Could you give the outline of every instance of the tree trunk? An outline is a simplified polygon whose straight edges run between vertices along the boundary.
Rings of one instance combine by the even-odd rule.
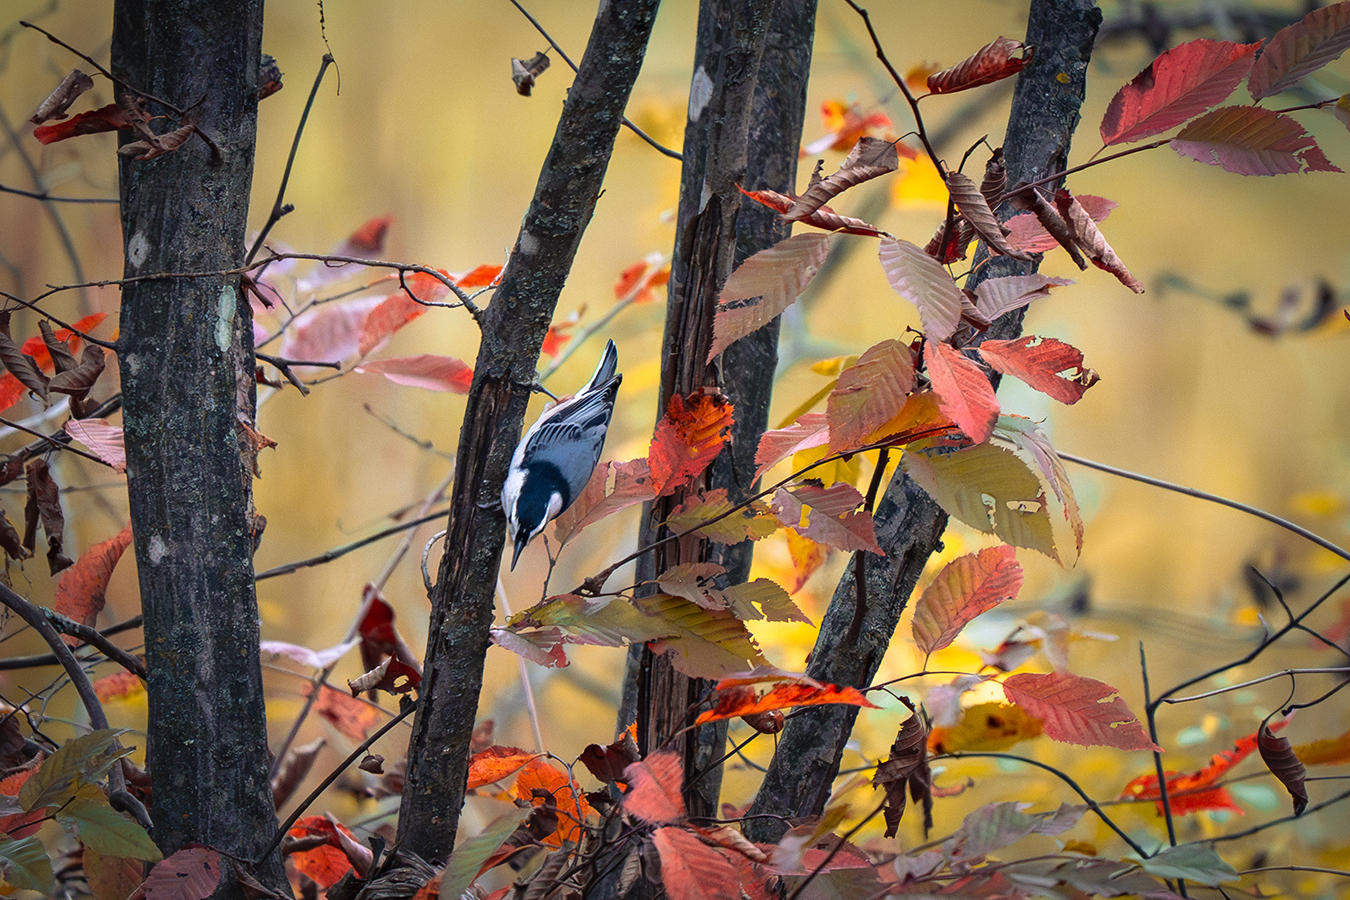
[[[938,548],[947,517],[934,501],[902,471],[898,469],[875,513],[877,539],[887,555],[881,561],[861,552],[836,589],[811,656],[806,674],[820,681],[863,688],[871,683],[927,559]],[[1086,72],[1101,15],[1091,0],[1032,0],[1025,43],[1036,46],[1035,60],[1019,75],[1004,146],[1009,182],[1031,181],[1064,168],[1085,88]],[[829,794],[858,710],[852,706],[824,706],[800,710],[788,719],[773,760],[748,815],[747,834],[756,841],[777,841],[789,826],[780,817],[819,815]],[[985,278],[1032,272],[1036,264],[1001,257],[986,264],[967,288]],[[983,337],[1007,339],[1021,333],[1022,309],[998,319]],[[854,571],[863,569],[865,590],[859,591]],[[1005,208],[999,212],[1006,220],[1013,212]]]
[[[247,860],[265,848],[277,829],[270,789],[252,553],[257,531],[252,507],[254,379],[251,315],[236,275],[132,281],[123,287],[118,354],[123,389],[129,499],[143,607],[149,708],[148,760],[153,784],[153,837],[166,855],[195,841]],[[226,271],[241,265],[255,147],[257,89],[263,10],[261,0],[217,4],[167,0],[117,0],[114,11],[112,70],[126,85],[188,109],[219,148],[218,160],[203,139],[192,137],[176,151],[149,161],[120,160],[121,209],[128,279],[165,273]],[[275,890],[290,892],[277,854],[254,874]],[[225,878],[217,896],[243,896],[233,879]],[[151,100],[151,115],[172,114]]]
[[[643,59],[659,0],[628,0],[620,3],[602,3],[580,69],[572,85],[532,203],[492,301],[480,319],[482,339],[461,433],[448,528],[438,581],[432,593],[432,608],[420,704],[413,726],[399,824],[399,850],[431,863],[443,862],[452,850],[467,782],[470,740],[476,715],[494,611],[494,594],[506,527],[498,499],[513,450],[518,441],[542,343],[581,238],[598,197],[625,106]]]

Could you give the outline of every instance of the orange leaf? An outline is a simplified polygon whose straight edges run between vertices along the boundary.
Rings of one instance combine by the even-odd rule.
[[[651,824],[665,824],[684,820],[686,813],[682,792],[683,780],[683,764],[679,755],[669,751],[663,751],[625,767],[624,773],[629,789],[623,798],[623,807],[629,813]]]
[[[93,681],[92,686],[100,701],[106,703],[113,700],[128,699],[145,693],[145,685],[135,673],[123,670],[104,676]]]
[[[865,115],[860,104],[856,103],[849,104],[840,100],[831,99],[823,102],[821,112],[824,127],[828,134],[803,148],[802,156],[815,156],[827,150],[850,151],[855,143],[871,129],[890,128],[893,122],[882,112]]]
[[[1033,335],[1005,341],[986,341],[978,347],[980,354],[991,367],[1006,374],[1014,375],[1032,387],[1063,403],[1071,405],[1081,399],[1085,391],[1099,380],[1096,371],[1082,367],[1083,356],[1080,350],[1053,338],[1041,338]],[[1069,376],[1059,374],[1073,369]]]
[[[1161,748],[1152,742],[1115,688],[1096,680],[1064,673],[1012,675],[1003,682],[1003,690],[1009,701],[1021,707],[1043,722],[1045,734],[1054,740],[1086,746],[1106,746],[1124,750],[1149,750],[1161,752]]]
[[[369,312],[362,325],[358,349],[358,354],[363,357],[373,350],[409,322],[425,314],[428,308],[409,298],[406,293],[401,292],[390,296]]]
[[[76,136],[117,130],[130,126],[125,112],[118,104],[113,103],[99,109],[81,113],[71,118],[48,125],[37,126],[33,132],[34,137],[44,144],[49,144]]]
[[[1221,777],[1256,750],[1258,743],[1258,731],[1237,740],[1232,749],[1213,755],[1206,766],[1194,772],[1184,773],[1169,771],[1165,773],[1170,806],[1174,814],[1211,810],[1228,810],[1243,813],[1225,789],[1215,786]],[[1121,792],[1121,799],[1130,798],[1141,801],[1156,800],[1159,814],[1163,813],[1157,775],[1151,773],[1132,779]],[[1271,725],[1272,732],[1284,728],[1290,722],[1287,718]]]
[[[1023,574],[1012,546],[1002,545],[985,549],[976,554],[968,554],[948,563],[923,593],[918,602],[913,623],[914,641],[925,654],[930,654],[951,644],[966,624],[982,613],[1007,600],[1015,598],[1022,584]]]
[[[787,588],[790,594],[795,593],[805,585],[809,579],[825,562],[829,551],[828,547],[799,534],[796,530],[787,529],[786,534],[790,557],[793,565],[793,579],[791,585]]]
[[[457,286],[469,290],[491,286],[498,280],[503,266],[483,264],[476,267],[468,272],[453,278]]]
[[[1307,765],[1330,764],[1342,764],[1350,761],[1350,730],[1337,737],[1315,741],[1292,748],[1298,757]]]
[[[373,705],[354,698],[347,694],[325,684],[321,686],[321,692],[313,707],[315,711],[345,736],[357,742],[364,741],[385,716]]]
[[[760,697],[750,687],[738,687],[718,690],[716,706],[698,715],[695,724],[756,714],[793,707],[833,704],[841,704],[872,708],[879,708],[869,701],[855,688],[824,684],[814,686],[803,684],[790,683],[777,685]]]
[[[841,372],[837,385],[827,400],[830,449],[836,453],[865,445],[870,435],[897,415],[905,406],[909,392],[915,388],[914,363],[910,348],[899,340],[886,340],[867,350],[855,365]]]
[[[115,566],[133,539],[130,522],[115,536],[90,548],[62,575],[56,587],[54,607],[56,611],[82,624],[92,626],[106,603],[106,590]],[[67,635],[63,638],[71,647],[83,643],[78,639]]]
[[[999,413],[999,405],[992,386],[982,370],[961,352],[940,341],[929,340],[924,347],[924,359],[933,388],[939,399],[939,409],[976,443],[983,443],[991,436]]]
[[[471,756],[467,787],[471,790],[503,780],[518,771],[541,755],[512,747],[494,746]]]
[[[662,264],[663,256],[657,252],[645,259],[631,265],[622,272],[614,287],[615,297],[621,301],[632,296],[632,302],[641,304],[655,301],[659,298],[655,288],[667,285],[671,268],[668,263]]]
[[[719,296],[714,322],[714,338],[708,356],[708,363],[734,342],[766,325],[790,306],[813,279],[829,254],[829,240],[827,235],[809,233],[790,237],[754,254],[735,269],[725,283]]]
[[[736,868],[723,853],[705,844],[690,832],[680,827],[663,827],[652,833],[652,841],[658,852],[661,863],[661,881],[669,900],[741,900],[740,881]]]
[[[534,794],[536,790],[547,792],[558,809],[558,828],[556,832],[543,839],[544,843],[557,848],[564,841],[571,843],[579,841],[582,835],[581,822],[594,813],[579,785],[551,765],[545,758],[535,758],[524,767],[516,781],[517,798],[541,807],[547,802]]]
[[[927,80],[928,90],[935,94],[956,92],[994,82],[1018,73],[1033,59],[1034,48],[1012,39],[1000,36],[967,59],[952,67],[930,76]],[[1011,56],[1018,51],[1022,51],[1022,57]]]
[[[733,420],[733,406],[721,396],[700,389],[687,397],[677,394],[669,400],[666,414],[656,428],[650,447],[648,459],[655,496],[664,496],[690,482],[705,470],[726,443]]]
[[[388,229],[392,223],[393,215],[388,215],[371,218],[350,235],[335,255],[345,256],[368,257],[378,256],[383,250]]]

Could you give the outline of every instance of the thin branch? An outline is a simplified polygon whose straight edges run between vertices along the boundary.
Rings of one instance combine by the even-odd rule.
[[[4,291],[0,291],[0,296],[17,303],[37,313],[60,327],[80,336],[85,341],[115,352],[117,348],[116,342],[96,338],[47,312],[36,305],[36,302],[31,302]],[[82,289],[91,285],[87,283],[83,283],[60,288],[56,290],[66,290],[76,288]],[[49,296],[57,291],[51,291],[41,294],[39,299]]]
[[[540,23],[516,0],[509,0],[559,55],[574,73],[578,73],[578,67],[562,48],[544,29]],[[625,117],[621,117],[621,124],[629,129],[637,136],[659,152],[668,157],[680,161],[684,160],[682,154],[678,151],[665,147]]]
[[[92,627],[76,621],[55,611],[38,607],[58,631],[76,638],[97,649],[106,657],[143,680],[147,677],[144,662],[115,645],[102,633]]]
[[[292,573],[301,569],[326,563],[370,544],[443,517],[447,514],[448,509],[442,509],[421,517],[389,527],[364,538],[332,549],[316,556],[271,568],[255,575],[255,582]]]
[[[1152,754],[1154,760],[1156,777],[1158,781],[1161,805],[1171,847],[1177,847],[1177,842],[1174,819],[1171,808],[1170,788],[1163,768],[1161,751],[1155,749]],[[1139,646],[1141,672],[1145,701],[1146,718],[1149,730],[1149,738],[1155,746],[1159,746],[1156,719],[1157,705],[1149,701],[1151,691],[1144,646],[1141,640]],[[1180,882],[1180,893],[1186,897],[1185,884]]]
[[[1302,537],[1350,562],[1350,552],[1310,531],[1287,520],[1255,507],[1197,489],[1184,486],[1061,452],[1059,458],[1083,466],[1185,495],[1205,500],[1243,512],[1276,525]]]
[[[54,665],[59,664],[59,660],[54,653],[0,659],[0,670],[15,670]],[[137,615],[131,619],[98,632],[103,639],[119,633],[141,627],[143,620],[143,616]],[[93,646],[99,646],[92,641],[84,639]]]
[[[1305,819],[1312,813],[1328,807],[1350,798],[1350,789],[1331,798],[1308,807],[1299,815],[1289,815],[1262,823],[1241,831],[1205,839],[1210,843],[1225,841],[1237,840],[1298,819]]]
[[[1302,674],[1350,674],[1350,667],[1328,667],[1325,668],[1286,669],[1253,679],[1200,694],[1177,698],[1168,698],[1161,701],[1170,704],[1181,703],[1204,699],[1237,690],[1241,690],[1270,680]]]
[[[119,200],[115,198],[82,198],[55,196],[46,191],[38,192],[28,191],[0,184],[0,193],[7,193],[53,203],[100,204],[119,204]]]
[[[86,458],[99,464],[111,468],[111,464],[90,453],[73,446],[67,442],[71,439],[63,432],[57,433],[66,436],[67,441],[63,441],[55,436],[46,435],[41,432],[0,416],[0,423],[15,430],[32,435],[50,444],[50,449],[67,451]]]

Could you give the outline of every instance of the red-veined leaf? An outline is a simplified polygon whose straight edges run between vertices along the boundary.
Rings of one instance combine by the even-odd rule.
[[[733,420],[733,406],[721,396],[701,390],[686,397],[679,394],[672,396],[667,406],[666,414],[657,425],[650,447],[648,459],[655,496],[663,496],[690,482],[704,471],[726,443]]]
[[[1296,173],[1302,171],[1343,171],[1328,161],[1320,147],[1298,122],[1288,116],[1257,107],[1232,106],[1221,108],[1190,123],[1171,142],[1171,147],[1180,155],[1239,174],[1259,176]]]
[[[999,414],[998,402],[992,386],[983,371],[961,352],[941,341],[929,340],[924,345],[924,360],[933,388],[939,399],[939,408],[976,443],[983,443],[991,435]]]
[[[669,900],[741,900],[740,880],[736,868],[723,853],[705,844],[686,829],[668,826],[656,830],[651,836],[661,862],[661,883]]]
[[[695,724],[756,714],[794,707],[834,704],[841,704],[872,708],[879,708],[869,701],[856,688],[826,684],[812,685],[789,683],[777,685],[761,696],[749,686],[736,686],[718,690],[713,708],[700,713]]]
[[[1277,778],[1286,789],[1293,801],[1294,816],[1301,815],[1308,805],[1309,800],[1305,786],[1306,769],[1295,753],[1287,739],[1275,736],[1272,730],[1264,722],[1258,731],[1257,745],[1260,755],[1267,767]]]
[[[885,340],[870,348],[860,357],[857,364],[841,372],[837,385],[827,401],[828,431],[831,450],[836,453],[864,445],[871,434],[899,413],[916,384],[913,359],[909,346],[898,340]]]
[[[118,472],[125,472],[126,461],[123,430],[121,426],[112,425],[105,419],[72,419],[62,428],[71,438],[83,444],[98,458]]]
[[[794,424],[783,428],[767,431],[760,438],[755,461],[759,467],[755,476],[756,482],[770,468],[797,452],[826,445],[830,439],[827,413],[802,413]]]
[[[804,234],[791,237],[747,258],[728,278],[718,299],[718,308],[714,322],[714,337],[708,358],[708,363],[734,342],[766,325],[793,303],[815,276],[830,252],[828,236],[821,234]]]
[[[840,215],[826,205],[798,221],[829,232],[875,237],[884,234],[878,228],[859,219]],[[737,188],[747,197],[777,212],[784,213],[794,205],[797,198],[770,190],[747,191],[742,188]]]
[[[1021,674],[1008,677],[1003,683],[1003,690],[1009,701],[1025,709],[1043,722],[1045,734],[1054,740],[1085,746],[1106,746],[1124,750],[1163,751],[1149,737],[1116,689],[1100,681],[1065,673]]]
[[[1043,338],[1032,335],[1005,341],[987,341],[980,345],[979,352],[989,365],[1002,373],[1014,375],[1032,387],[1063,403],[1071,405],[1080,400],[1084,392],[1099,380],[1097,373],[1082,366],[1083,358],[1081,351],[1054,338]],[[1069,376],[1059,374],[1073,370]]]
[[[1072,280],[1034,273],[1029,275],[992,278],[982,281],[975,289],[975,309],[988,320],[993,321],[1008,312],[1028,305],[1036,300],[1049,296],[1050,288],[1075,284]]]
[[[879,258],[888,280],[895,291],[917,307],[927,336],[931,341],[944,341],[954,333],[959,322],[962,308],[962,294],[949,273],[934,259],[913,243],[884,236],[879,243]]]
[[[846,189],[896,170],[899,164],[895,141],[888,141],[877,138],[864,136],[857,141],[846,160],[836,172],[824,179],[814,180],[805,193],[797,198],[790,209],[782,215],[787,221],[797,221],[809,216]]]
[[[106,590],[115,567],[132,540],[131,527],[129,522],[118,534],[90,548],[68,569],[63,573],[55,589],[54,607],[57,612],[84,625],[93,626],[106,601]],[[65,642],[74,647],[81,643],[79,639],[66,635]]]
[[[1262,50],[1251,71],[1248,88],[1254,100],[1280,93],[1293,87],[1304,77],[1339,57],[1350,45],[1350,0],[1311,11],[1299,22],[1278,31]]]
[[[1120,89],[1111,102],[1099,128],[1105,146],[1134,141],[1166,131],[1211,108],[1228,97],[1251,68],[1260,42],[1242,45],[1206,39],[1198,39],[1174,47],[1162,53],[1132,81]]]
[[[967,59],[952,67],[930,76],[927,80],[928,90],[935,94],[955,92],[994,82],[1018,73],[1033,59],[1034,48],[1026,46],[1022,42],[1000,36]],[[1016,51],[1022,51],[1022,57],[1012,56]]]
[[[414,356],[389,358],[362,362],[355,370],[360,373],[377,373],[400,385],[424,388],[428,390],[466,394],[472,384],[473,368],[457,358],[430,354],[420,354]]]
[[[650,824],[666,824],[683,820],[686,815],[682,792],[683,782],[683,764],[679,754],[663,750],[626,767],[624,775],[629,787],[623,798],[623,807],[629,813]]]
[[[98,109],[81,113],[71,118],[49,125],[43,125],[34,129],[34,137],[45,145],[80,135],[114,131],[130,126],[125,112],[116,102]]]
[[[1074,240],[1096,266],[1116,276],[1119,281],[1136,293],[1144,293],[1144,287],[1130,272],[1099,230],[1091,217],[1077,200],[1067,190],[1061,189],[1055,194],[1055,206],[1069,226]]]
[[[969,622],[982,613],[1007,600],[1015,598],[1022,584],[1023,575],[1013,548],[1007,544],[984,549],[978,554],[967,554],[948,563],[923,593],[918,602],[913,623],[914,641],[926,655],[949,646]]]

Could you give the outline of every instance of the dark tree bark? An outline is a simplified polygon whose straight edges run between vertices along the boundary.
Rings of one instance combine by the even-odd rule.
[[[166,855],[196,841],[248,860],[266,847],[277,829],[270,790],[252,556],[256,529],[251,497],[254,387],[250,313],[236,275],[134,281],[123,288],[118,356],[123,389],[129,499],[144,614],[149,717],[148,757],[153,786],[153,837]],[[121,209],[128,276],[230,270],[242,262],[255,144],[257,91],[263,8],[261,0],[217,4],[169,0],[118,0],[114,10],[112,70],[126,84],[193,112],[220,149],[219,160],[198,137],[156,160],[121,160]],[[275,853],[255,875],[278,891],[290,890]],[[221,888],[218,896],[243,896],[235,884]],[[172,112],[151,101],[152,116]]]
[[[900,470],[893,478],[875,512],[878,541],[886,552],[885,559],[858,553],[864,572],[863,608],[859,610],[855,566],[850,566],[836,589],[808,665],[807,675],[820,681],[862,688],[871,683],[926,561],[937,548],[948,517],[923,490]],[[1085,88],[1086,72],[1101,15],[1092,0],[1033,0],[1025,42],[1036,46],[1035,60],[1018,77],[1004,147],[1010,182],[1033,180],[1064,169]],[[806,816],[820,813],[828,796],[857,713],[857,707],[825,706],[800,710],[789,719],[749,816]],[[780,818],[749,818],[745,831],[755,841],[777,841],[788,827]],[[973,284],[985,278],[1029,273],[1036,264],[999,257],[983,267]],[[1021,332],[1022,310],[1001,317],[986,333],[985,338],[1010,339]],[[1005,208],[999,212],[1005,219],[1013,212]]]
[[[602,4],[518,238],[490,304],[481,317],[482,339],[461,433],[444,555],[434,590],[421,703],[414,722],[399,824],[400,849],[430,863],[443,862],[453,847],[467,780],[469,745],[480,694],[505,530],[498,495],[519,436],[545,333],[600,190],[624,109],[641,65],[659,0]]]

